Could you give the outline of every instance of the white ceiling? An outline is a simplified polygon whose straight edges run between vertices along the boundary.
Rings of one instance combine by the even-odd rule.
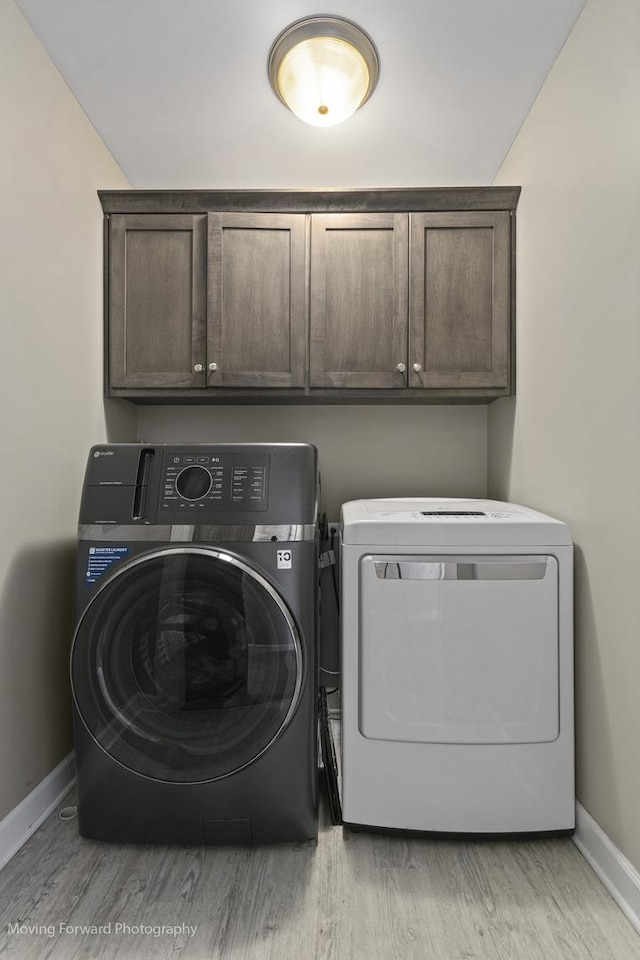
[[[15,0],[132,185],[137,188],[213,188],[473,185],[491,183],[586,0],[342,0],[328,8],[293,0]],[[381,76],[373,98],[342,126],[320,129],[304,125],[275,98],[267,79],[267,56],[275,36],[289,23],[305,15],[330,13],[355,20],[372,36],[380,54]]]

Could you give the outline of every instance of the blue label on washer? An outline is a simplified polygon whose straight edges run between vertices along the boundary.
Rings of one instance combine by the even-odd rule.
[[[112,546],[106,547],[94,546],[89,548],[85,581],[85,585],[89,586],[96,583],[114,564],[125,557],[130,551],[130,547],[120,546]]]

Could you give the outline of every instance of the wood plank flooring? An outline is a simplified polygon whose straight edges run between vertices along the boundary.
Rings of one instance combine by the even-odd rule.
[[[323,812],[319,842],[256,848],[186,848],[103,845],[77,838],[75,821],[61,822],[54,813],[0,874],[0,958],[21,960],[166,960],[312,960],[570,960],[640,960],[640,938],[569,839],[520,842],[462,842],[344,832],[329,825]],[[104,926],[102,932],[82,931],[82,926]],[[196,927],[192,936],[184,926]]]

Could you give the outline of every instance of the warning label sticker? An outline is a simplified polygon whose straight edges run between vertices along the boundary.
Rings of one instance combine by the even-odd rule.
[[[129,552],[131,548],[124,546],[108,546],[103,547],[95,546],[89,548],[86,573],[85,578],[85,584],[89,586],[96,583],[113,565],[125,557]]]

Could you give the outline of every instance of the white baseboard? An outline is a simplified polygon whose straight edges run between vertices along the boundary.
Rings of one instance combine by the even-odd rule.
[[[60,801],[73,785],[75,780],[75,764],[73,751],[66,757],[0,822],[0,869],[12,858],[55,808]]]
[[[580,803],[576,803],[576,832],[572,839],[576,845],[616,902],[635,928],[640,934],[640,874],[615,845]]]

